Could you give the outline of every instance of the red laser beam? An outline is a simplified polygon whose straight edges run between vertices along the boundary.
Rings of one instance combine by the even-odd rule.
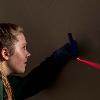
[[[98,69],[100,69],[100,64],[97,64],[97,63],[86,60],[79,57],[77,57],[76,60],[84,63],[89,65],[93,68]]]

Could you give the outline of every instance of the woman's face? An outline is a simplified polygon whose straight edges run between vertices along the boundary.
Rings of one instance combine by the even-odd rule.
[[[14,47],[14,51],[13,55],[10,56],[7,62],[8,62],[8,67],[10,68],[11,72],[16,73],[24,73],[25,71],[26,63],[29,57],[30,57],[30,53],[28,52],[26,48],[26,43],[27,45],[25,37],[23,33],[22,33],[18,35],[17,38],[18,41],[16,41]]]

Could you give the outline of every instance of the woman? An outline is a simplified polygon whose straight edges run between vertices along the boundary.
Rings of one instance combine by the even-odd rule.
[[[26,46],[27,43],[25,38],[23,28],[17,25],[9,23],[0,23],[0,100],[23,100],[31,96],[48,87],[55,79],[58,74],[62,68],[66,63],[66,61],[67,61],[72,58],[77,56],[78,51],[77,49],[77,45],[76,41],[72,38],[71,34],[69,34],[70,43],[66,44],[61,48],[57,50],[49,57],[37,67],[31,71],[28,75],[22,78],[23,77],[20,77],[12,75],[10,74],[17,73],[24,73],[25,71],[26,63],[29,57],[30,57],[30,53],[27,51]]]

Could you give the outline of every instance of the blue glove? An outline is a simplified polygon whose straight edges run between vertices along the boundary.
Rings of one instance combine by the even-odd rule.
[[[74,40],[71,33],[68,33],[69,44],[68,42],[66,46],[66,47],[68,50],[68,51],[70,54],[72,58],[76,58],[78,55],[78,46],[76,40]]]
[[[78,48],[77,43],[73,38],[71,33],[68,33],[68,35],[69,43],[67,43],[62,47],[58,49],[54,52],[54,58],[55,58],[57,62],[63,62],[61,61],[66,62],[64,61],[71,59],[69,58],[75,59],[78,55]]]

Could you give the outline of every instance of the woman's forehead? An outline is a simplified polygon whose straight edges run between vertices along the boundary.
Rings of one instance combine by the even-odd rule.
[[[27,44],[27,42],[24,34],[19,34],[17,37],[18,42],[23,45]]]

